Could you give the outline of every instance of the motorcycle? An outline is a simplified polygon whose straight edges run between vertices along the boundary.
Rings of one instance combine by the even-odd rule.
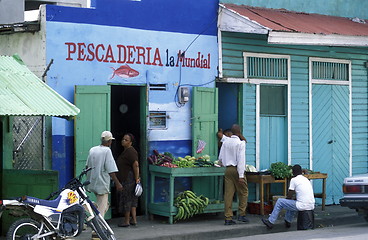
[[[93,168],[85,168],[79,176],[72,179],[60,190],[51,194],[47,199],[41,199],[29,196],[25,196],[12,200],[0,200],[0,217],[5,210],[10,210],[9,214],[18,217],[28,216],[18,220],[11,224],[6,236],[6,240],[27,239],[40,239],[44,240],[55,239],[64,239],[80,235],[84,228],[84,224],[93,229],[100,239],[105,240],[116,240],[113,230],[110,227],[86,193],[85,186],[89,184],[89,180],[82,183],[82,177]]]

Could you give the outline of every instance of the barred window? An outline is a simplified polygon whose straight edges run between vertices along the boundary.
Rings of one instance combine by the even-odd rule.
[[[247,67],[247,77],[250,78],[264,79],[287,80],[288,78],[288,58],[259,57],[251,56],[246,56]]]
[[[317,80],[332,80],[345,81],[349,81],[349,64],[345,63],[334,62],[312,61],[312,79]]]
[[[167,128],[166,121],[167,117],[166,112],[160,111],[150,111],[149,114],[149,125],[150,129],[165,129]]]
[[[149,84],[149,89],[152,91],[166,91],[167,89],[167,85],[165,84]]]

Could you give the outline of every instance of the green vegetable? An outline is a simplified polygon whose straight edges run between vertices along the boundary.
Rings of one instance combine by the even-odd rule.
[[[290,178],[292,177],[292,171],[291,166],[289,166],[282,162],[275,162],[277,163],[272,163],[270,169],[271,174],[275,179],[279,179]]]

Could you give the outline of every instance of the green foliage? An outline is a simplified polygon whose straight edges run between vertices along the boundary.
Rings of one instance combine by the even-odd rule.
[[[286,163],[280,162],[275,162],[277,163],[272,163],[270,169],[271,175],[276,179],[291,178],[292,176],[292,167],[285,164]]]

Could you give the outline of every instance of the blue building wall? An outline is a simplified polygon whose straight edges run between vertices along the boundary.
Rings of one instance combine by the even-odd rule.
[[[153,149],[172,152],[178,156],[191,154],[191,102],[179,107],[176,103],[175,96],[178,85],[187,86],[191,89],[194,86],[215,87],[215,79],[217,75],[218,57],[217,38],[217,16],[218,2],[213,0],[195,1],[173,1],[167,0],[145,1],[111,0],[97,0],[92,2],[93,9],[85,9],[46,5],[46,30],[47,62],[53,59],[54,63],[48,74],[48,84],[59,93],[71,102],[74,102],[74,85],[100,85],[113,84],[132,85],[167,84],[167,90],[164,95],[160,92],[148,92],[148,111],[165,111],[171,116],[167,121],[168,127],[164,130],[148,130],[149,155]],[[52,131],[53,141],[53,169],[60,171],[60,185],[64,184],[73,173],[73,166],[74,158],[73,149],[74,123],[70,121],[54,118]],[[119,67],[131,68],[138,73],[128,77],[114,74]],[[193,60],[198,63],[184,65],[179,62],[179,54],[184,52],[187,60]]]
[[[272,0],[221,0],[220,3],[232,3],[240,5],[247,5],[257,7],[280,9],[284,8],[292,11],[312,13],[327,15],[346,17],[354,18],[357,17],[363,19],[368,19],[368,1],[364,0],[322,0],[324,1],[316,0],[276,0],[278,1]]]

